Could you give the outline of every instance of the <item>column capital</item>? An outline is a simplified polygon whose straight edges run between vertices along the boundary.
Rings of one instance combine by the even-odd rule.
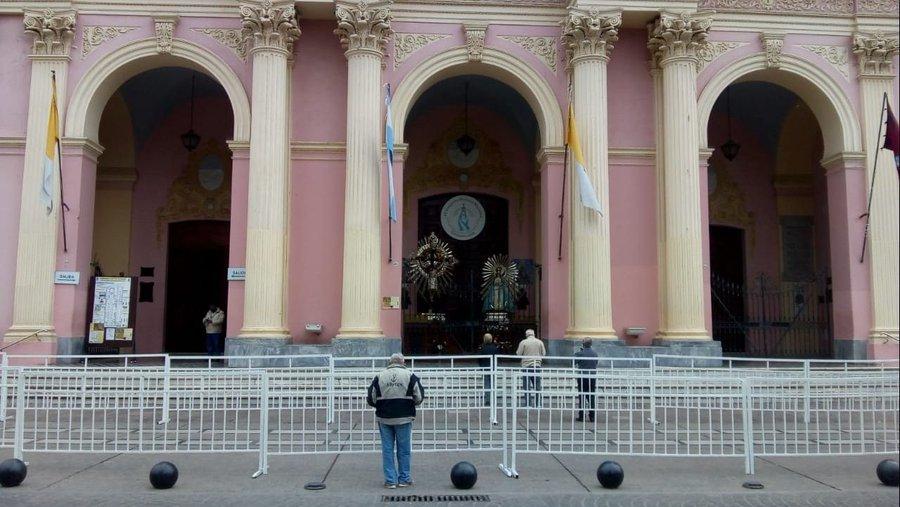
[[[652,57],[658,60],[660,68],[670,62],[685,59],[697,62],[698,58],[697,52],[707,41],[708,34],[713,20],[709,13],[684,13],[678,14],[662,12],[659,17],[648,26],[649,37],[648,44]]]
[[[600,59],[604,61],[608,61],[614,42],[618,41],[618,30],[622,22],[621,11],[612,11],[604,12],[593,10],[585,12],[574,9],[570,9],[566,19],[562,22],[563,28],[563,41],[566,47],[568,64],[573,65],[582,59]]]
[[[892,59],[900,50],[900,42],[896,36],[891,37],[879,32],[872,34],[855,33],[853,44],[853,51],[859,58],[859,77],[894,77],[895,73],[892,63]]]
[[[355,52],[375,54],[383,59],[389,35],[393,33],[390,24],[392,15],[388,6],[390,2],[381,2],[370,5],[367,1],[363,0],[357,3],[337,5],[335,11],[338,26],[333,32],[340,37],[340,41],[345,50],[345,55],[349,56]]]
[[[24,10],[24,17],[25,32],[33,36],[34,40],[31,57],[51,57],[68,58],[74,34],[76,14],[74,10],[58,10],[47,9],[43,10]]]
[[[284,52],[290,54],[293,48],[293,41],[301,35],[293,5],[273,6],[271,0],[266,0],[261,4],[243,4],[239,7],[242,20],[242,36],[244,40],[251,39],[252,43],[251,53],[260,50],[268,50]]]

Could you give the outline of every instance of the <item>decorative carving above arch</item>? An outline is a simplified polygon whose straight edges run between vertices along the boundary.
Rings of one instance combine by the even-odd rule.
[[[479,157],[473,165],[464,169],[457,168],[448,160],[447,145],[461,136],[465,131],[464,123],[461,119],[455,122],[428,147],[424,160],[418,167],[406,166],[403,186],[404,214],[408,215],[412,208],[409,204],[409,198],[411,194],[437,188],[448,189],[457,189],[463,192],[468,191],[503,192],[514,197],[516,214],[521,223],[524,206],[525,189],[522,183],[516,179],[512,169],[505,162],[499,145],[482,130],[470,127],[468,132],[482,149]],[[465,181],[460,177],[466,173]]]
[[[709,215],[711,224],[736,226],[744,229],[747,233],[751,249],[755,244],[755,218],[752,212],[747,211],[744,194],[725,168],[720,168],[718,164],[709,163],[708,169],[711,173],[709,179],[715,181],[715,186],[709,197]]]
[[[393,66],[395,70],[410,56],[417,51],[430,43],[451,37],[447,34],[431,34],[409,33],[394,33],[394,49]]]
[[[210,139],[198,149],[189,154],[188,161],[183,171],[173,182],[169,189],[166,204],[157,211],[157,241],[161,241],[166,225],[170,223],[189,220],[230,220],[231,206],[230,200],[232,179],[231,164],[231,153],[227,146],[215,139]],[[220,175],[213,174],[217,171],[221,171]]]
[[[117,37],[122,34],[138,29],[138,27],[132,26],[98,26],[86,25],[82,27],[82,48],[81,57],[85,57],[102,44]]]

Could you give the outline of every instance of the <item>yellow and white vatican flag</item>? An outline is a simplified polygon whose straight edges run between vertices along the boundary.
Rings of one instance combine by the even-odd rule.
[[[568,122],[567,145],[571,154],[573,163],[577,177],[580,197],[581,202],[584,206],[594,210],[603,216],[602,208],[594,188],[590,180],[586,171],[583,154],[581,150],[577,132],[576,122],[572,105],[570,103],[569,108]]]
[[[54,181],[56,176],[56,172],[59,168],[59,117],[57,103],[57,95],[55,75],[52,80],[52,93],[48,118],[47,135],[45,150],[43,157],[43,169],[41,189],[41,201],[46,207],[48,215],[53,208],[54,188]]]

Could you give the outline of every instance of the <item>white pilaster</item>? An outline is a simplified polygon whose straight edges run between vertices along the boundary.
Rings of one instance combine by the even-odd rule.
[[[60,221],[60,176],[57,171],[53,176],[53,205],[49,213],[40,198],[43,173],[43,157],[46,145],[49,109],[52,92],[52,80],[55,73],[60,126],[63,124],[66,86],[70,47],[74,35],[75,11],[45,11],[25,11],[24,22],[26,32],[34,37],[31,58],[32,62],[24,166],[23,170],[12,325],[5,335],[6,341],[14,341],[33,336],[33,340],[52,340],[56,336],[53,320],[53,277],[56,263],[58,230]]]
[[[889,335],[896,339],[900,334],[900,232],[900,188],[891,151],[882,149],[884,142],[884,126],[883,98],[886,93],[892,110],[897,111],[894,83],[896,72],[892,64],[893,57],[898,54],[898,37],[886,37],[882,34],[868,35],[859,34],[854,39],[854,51],[859,57],[859,77],[861,106],[866,158],[867,187],[872,189],[868,237],[868,254],[870,262],[872,316],[871,339],[881,341]],[[878,156],[877,170],[873,171],[876,152]],[[881,137],[877,136],[881,126]]]
[[[334,31],[340,38],[348,63],[346,166],[341,325],[337,335],[342,338],[379,338],[383,336],[380,320],[380,276],[381,272],[380,195],[382,112],[382,93],[381,70],[387,38],[390,34],[390,10],[382,6],[362,2],[336,6],[338,28]]]
[[[662,323],[666,328],[660,330],[660,337],[672,340],[709,340],[710,336],[705,326],[703,290],[701,201],[698,158],[699,132],[697,121],[696,78],[698,62],[697,49],[704,44],[711,24],[711,18],[700,15],[662,13],[650,28],[649,47],[661,70],[663,117],[663,186],[665,209],[664,223],[665,245],[665,317]]]
[[[621,23],[621,13],[580,12],[572,9],[564,22],[563,36],[567,49],[572,77],[573,94],[572,101],[587,171],[604,211],[604,217],[582,205],[578,197],[577,178],[570,178],[571,255],[570,260],[570,317],[566,338],[617,339],[612,325],[611,278],[609,211],[607,68],[613,44],[618,38],[618,28]]]
[[[246,338],[285,338],[290,335],[286,327],[286,283],[287,261],[289,166],[288,93],[288,57],[292,50],[293,41],[300,35],[293,6],[275,7],[268,0],[262,4],[247,4],[240,7],[244,37],[251,40],[252,76],[252,104],[247,225],[247,247],[243,326],[240,336]]]

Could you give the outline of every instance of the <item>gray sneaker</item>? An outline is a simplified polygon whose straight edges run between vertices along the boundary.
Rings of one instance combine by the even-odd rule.
[[[386,482],[385,484],[384,482],[384,488],[389,489],[395,489],[397,488],[397,484],[391,483]]]
[[[415,484],[414,483],[413,481],[408,481],[410,482],[400,482],[398,485],[400,488],[411,487]]]

